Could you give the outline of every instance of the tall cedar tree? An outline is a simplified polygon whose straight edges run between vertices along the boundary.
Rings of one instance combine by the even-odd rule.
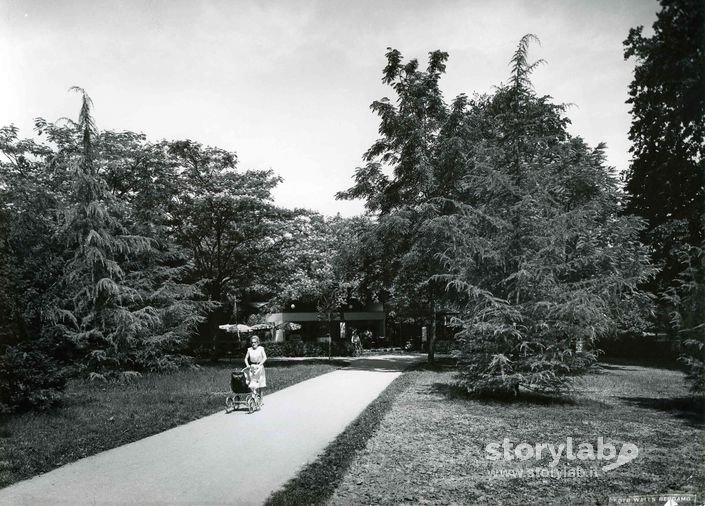
[[[661,9],[653,26],[654,34],[644,38],[641,26],[631,29],[625,43],[625,58],[634,58],[636,62],[633,80],[629,88],[633,119],[629,135],[632,142],[632,162],[626,178],[629,198],[628,211],[646,219],[649,225],[643,236],[662,270],[649,288],[661,295],[656,326],[658,330],[665,330],[683,344],[685,353],[682,358],[689,367],[694,390],[704,391],[703,360],[703,344],[705,340],[705,273],[703,254],[705,214],[705,4],[701,0],[661,0]]]
[[[171,369],[190,362],[182,353],[191,352],[187,348],[208,314],[217,309],[217,303],[208,300],[203,290],[205,283],[195,275],[190,249],[175,242],[172,209],[181,192],[187,191],[180,182],[179,164],[169,155],[166,140],[156,144],[148,142],[143,134],[105,131],[100,134],[99,150],[103,177],[115,201],[120,203],[120,221],[126,227],[152,240],[149,254],[132,257],[124,266],[127,273],[126,282],[138,290],[142,298],[155,308],[160,320],[151,328],[151,334],[139,356],[142,367],[151,370]]]
[[[531,72],[540,64],[527,62],[528,45],[534,36],[524,36],[512,60],[512,80],[493,95],[469,100],[462,94],[446,107],[437,86],[448,54],[431,52],[427,72],[419,72],[415,59],[403,65],[398,51],[390,50],[384,80],[393,86],[399,98],[396,106],[386,99],[372,105],[381,117],[380,138],[366,154],[367,166],[357,169],[354,186],[339,198],[366,198],[368,210],[379,214],[375,234],[383,249],[379,258],[389,299],[412,314],[440,308],[456,310],[462,329],[459,335],[460,382],[469,390],[479,392],[518,392],[520,386],[538,390],[559,391],[570,386],[572,377],[586,370],[595,360],[595,340],[626,328],[642,329],[650,298],[636,287],[650,275],[649,260],[637,236],[642,224],[637,218],[620,217],[622,197],[612,171],[604,166],[603,146],[591,150],[581,139],[569,136],[563,106],[552,104],[548,97],[536,97],[530,81]]]
[[[137,270],[153,263],[150,259],[154,253],[154,239],[133,234],[126,226],[123,206],[108,190],[103,174],[98,132],[91,114],[92,102],[83,90],[77,89],[82,95],[82,106],[77,123],[70,122],[76,141],[57,157],[66,167],[70,189],[65,206],[61,211],[55,237],[64,250],[62,273],[52,289],[54,304],[46,312],[54,326],[45,326],[45,333],[67,340],[78,350],[80,368],[94,377],[105,378],[109,376],[129,378],[141,370],[160,370],[174,368],[187,359],[182,356],[188,333],[184,327],[184,321],[193,318],[193,311],[179,308],[180,297],[164,297],[156,284],[165,280],[149,276],[149,269]],[[43,125],[50,132],[56,133],[58,129]]]
[[[500,86],[494,95],[478,102],[470,113],[481,130],[461,185],[467,197],[457,202],[458,213],[439,218],[448,235],[443,260],[449,271],[444,277],[457,300],[463,327],[460,337],[460,383],[473,393],[518,393],[521,387],[538,391],[559,392],[571,387],[573,377],[587,370],[596,361],[596,341],[624,329],[642,329],[650,298],[637,287],[652,274],[645,248],[637,238],[642,225],[637,218],[620,216],[622,196],[612,170],[604,166],[603,145],[593,149],[568,133],[564,107],[534,93],[529,76],[541,61],[531,64],[527,60],[528,45],[534,37],[529,34],[522,39],[512,60],[512,75],[508,85]]]

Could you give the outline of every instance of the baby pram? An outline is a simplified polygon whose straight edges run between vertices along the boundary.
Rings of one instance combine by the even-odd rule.
[[[261,408],[261,395],[252,393],[248,386],[250,381],[250,368],[246,367],[239,371],[232,371],[231,376],[230,385],[232,393],[226,397],[226,413],[236,410],[241,406],[247,406],[249,414]]]

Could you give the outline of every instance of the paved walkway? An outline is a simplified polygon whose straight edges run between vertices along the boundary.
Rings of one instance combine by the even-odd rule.
[[[407,367],[420,356],[389,355],[355,359],[350,367],[311,379],[266,396],[263,410],[250,415],[243,411],[226,414],[221,412],[124,446],[95,455],[0,490],[0,505],[124,505],[187,505],[262,504],[267,497],[294,476],[302,466],[311,461]]]

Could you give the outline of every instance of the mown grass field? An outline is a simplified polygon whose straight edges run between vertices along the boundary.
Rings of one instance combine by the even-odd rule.
[[[284,488],[271,496],[268,504],[332,504],[336,505],[367,504],[393,505],[402,504],[578,504],[607,505],[610,498],[638,494],[661,494],[671,492],[705,494],[705,449],[702,402],[689,396],[680,371],[627,365],[604,365],[600,373],[586,376],[573,396],[562,398],[528,395],[516,402],[471,400],[454,387],[452,367],[439,366],[410,371],[397,380],[331,444],[318,461],[310,464]],[[502,443],[506,437],[514,449],[519,443],[559,445],[572,438],[575,456],[581,443],[590,443],[597,458],[598,437],[619,452],[625,442],[638,446],[637,458],[612,470],[601,470],[616,459],[570,460],[564,455],[555,467],[563,476],[541,476],[542,469],[550,469],[551,455],[546,451],[540,459],[488,460],[487,444]]]
[[[685,493],[705,494],[705,447],[703,439],[702,404],[688,397],[681,372],[670,370],[621,365],[605,365],[600,373],[586,377],[574,395],[563,399],[534,396],[515,402],[483,401],[469,399],[453,387],[453,370],[412,371],[415,380],[397,398],[364,449],[358,453],[329,502],[333,504],[607,504],[610,497],[638,494]],[[514,449],[519,444],[566,443],[568,437],[573,438],[576,454],[580,443],[591,443],[597,457],[598,438],[615,445],[617,452],[627,442],[635,444],[639,451],[637,458],[615,469],[603,471],[601,467],[615,460],[569,460],[563,457],[556,467],[565,473],[563,477],[542,476],[538,469],[550,468],[551,456],[546,451],[540,459],[489,460],[486,445],[508,439]],[[578,476],[577,466],[583,469],[585,476]]]
[[[108,384],[74,380],[69,383],[63,405],[53,411],[0,416],[0,488],[99,452],[132,442],[225,409],[224,401],[229,389],[230,370],[242,367],[241,361],[204,366],[195,370],[184,370],[172,374],[146,375],[129,384]],[[315,361],[269,361],[267,369],[267,387],[265,394],[334,370],[345,364],[339,362]]]

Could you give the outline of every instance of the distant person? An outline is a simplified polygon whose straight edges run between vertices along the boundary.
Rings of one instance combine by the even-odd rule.
[[[245,363],[249,370],[249,381],[248,386],[254,395],[258,394],[258,390],[266,386],[266,376],[264,367],[267,357],[264,348],[260,344],[259,338],[256,335],[251,338],[251,346],[247,351],[245,359]]]
[[[362,345],[360,337],[358,332],[355,328],[352,333],[351,342],[353,347],[353,351],[355,355],[363,353],[362,352]]]

